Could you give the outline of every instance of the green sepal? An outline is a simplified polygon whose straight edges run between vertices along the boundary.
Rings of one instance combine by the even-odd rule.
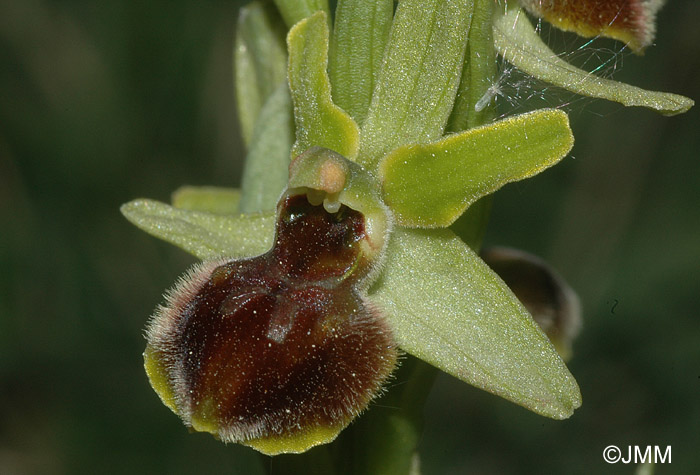
[[[543,109],[537,111],[508,118],[483,127],[470,129],[458,134],[448,136],[437,142],[424,145],[407,145],[394,150],[380,163],[379,174],[382,184],[384,201],[393,211],[398,224],[411,227],[448,227],[473,203],[480,198],[495,191],[505,184],[532,176],[561,160],[573,147],[573,136],[570,128],[567,114],[557,109]]]
[[[335,13],[335,26],[331,41],[329,56],[329,74],[332,86],[333,99],[337,105],[349,113],[360,126],[364,122],[382,63],[385,48],[390,30],[394,4],[394,0],[380,0],[373,2],[350,0],[339,0]]]
[[[237,108],[244,143],[249,146],[253,137],[254,129],[259,113],[269,97],[280,84],[286,83],[287,56],[285,41],[286,29],[278,13],[273,6],[265,2],[255,1],[241,8],[238,19],[234,51],[234,66]]]
[[[203,260],[224,256],[235,258],[251,257],[262,254],[271,248],[273,242],[275,217],[273,213],[263,214],[230,216],[180,209],[153,200],[141,199],[124,204],[120,209],[122,213],[130,222],[151,235],[168,242]]]
[[[265,211],[274,211],[279,197],[287,183],[290,152],[294,136],[294,129],[291,100],[287,84],[283,82],[269,98],[262,110],[257,121],[252,143],[245,161],[241,185],[241,192],[240,213],[251,213]]]
[[[359,130],[355,122],[348,114],[333,103],[331,96],[330,84],[327,69],[329,38],[329,31],[325,12],[319,12],[301,21],[291,29],[288,36],[289,60],[288,78],[293,102],[296,127],[296,140],[292,149],[292,158],[315,145],[333,150],[348,158],[352,159],[356,157],[359,143]]]
[[[492,24],[495,5],[493,1],[476,1],[474,7],[474,11],[469,34],[462,75],[455,102],[448,124],[448,131],[457,132],[485,124],[494,118],[495,112],[493,107],[485,107],[476,111],[476,104],[496,79],[496,54],[493,43],[493,31]]]
[[[319,11],[323,11],[326,15],[330,15],[328,0],[273,0],[279,10],[288,28],[292,28],[295,24]]]
[[[383,62],[366,120],[363,125],[359,161],[367,169],[373,172],[382,157],[391,150],[404,144],[430,142],[442,136],[453,105],[460,79],[473,5],[472,0],[404,0],[398,3]]]
[[[500,396],[544,416],[556,419],[568,418],[581,403],[580,391],[576,382],[550,342],[517,299],[497,275],[465,244],[449,230],[413,230],[396,227],[389,242],[385,267],[379,280],[370,289],[368,298],[383,314],[392,327],[399,346],[405,351],[472,385]]]
[[[510,8],[496,15],[493,28],[495,45],[499,54],[522,71],[541,80],[581,95],[613,101],[628,106],[640,106],[655,110],[664,115],[674,115],[686,112],[694,105],[694,101],[689,98],[676,94],[646,90],[623,83],[599,77],[589,72],[577,68],[561,59],[543,42],[522,10],[515,8]]]
[[[241,193],[239,189],[208,186],[194,187],[196,186],[182,186],[172,193],[171,200],[172,206],[180,209],[194,211],[200,211],[223,215],[236,215],[239,211],[239,205]]]

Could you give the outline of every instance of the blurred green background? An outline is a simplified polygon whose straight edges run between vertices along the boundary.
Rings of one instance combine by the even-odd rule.
[[[260,473],[258,456],[250,449],[222,444],[205,434],[190,434],[151,391],[142,368],[143,327],[162,293],[194,259],[138,231],[119,215],[119,204],[141,196],[168,201],[170,192],[183,184],[236,186],[244,153],[237,129],[232,84],[232,38],[239,1],[170,1],[0,0],[0,474],[147,473]],[[498,473],[633,473],[633,466],[605,464],[601,452],[607,445],[672,445],[672,465],[657,466],[657,474],[685,474],[700,471],[700,330],[697,308],[700,297],[700,127],[700,107],[674,118],[586,99],[568,105],[577,142],[570,158],[535,179],[510,185],[497,195],[486,244],[506,244],[539,254],[556,267],[581,294],[585,321],[570,367],[580,384],[585,404],[568,422],[550,421],[445,376],[439,378],[426,407],[426,428],[420,446],[425,474]],[[694,0],[672,0],[661,13],[657,41],[644,57],[617,54],[615,78],[648,88],[666,90],[700,99],[700,4]],[[593,62],[609,48],[619,52],[620,46],[597,39],[586,57]],[[553,34],[564,47],[571,36]]]

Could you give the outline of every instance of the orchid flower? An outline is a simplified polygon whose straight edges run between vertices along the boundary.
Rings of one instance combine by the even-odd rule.
[[[523,71],[575,92],[653,108],[667,114],[684,112],[693,102],[673,94],[651,92],[596,77],[570,66],[549,50],[515,2],[494,7],[493,0],[420,0],[339,1],[331,33],[329,8],[324,0],[275,0],[280,12],[257,0],[241,10],[235,49],[237,94],[243,137],[248,148],[241,190],[186,187],[174,193],[172,206],[143,198],[123,205],[122,212],[131,222],[152,235],[172,243],[201,259],[170,291],[149,324],[145,366],[152,385],[165,404],[195,430],[210,432],[224,441],[242,443],[267,454],[296,453],[330,442],[380,395],[402,354],[410,355],[462,380],[552,419],[567,419],[581,404],[580,389],[554,346],[515,294],[477,254],[492,193],[508,183],[534,176],[566,157],[574,143],[566,112],[556,109],[543,109],[494,121],[494,108],[483,100],[494,80],[496,51]]]

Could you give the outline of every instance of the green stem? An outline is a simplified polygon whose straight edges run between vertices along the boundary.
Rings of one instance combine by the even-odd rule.
[[[423,427],[423,407],[438,373],[437,369],[407,354],[394,376],[386,394],[373,404],[368,412],[361,417],[347,430],[341,436],[342,457],[338,460],[341,473],[345,475],[358,475],[372,473],[391,475],[404,475],[415,472],[413,468],[417,459],[417,447]]]
[[[458,218],[449,228],[457,235],[476,252],[480,250],[489,219],[493,201],[492,194],[480,199],[470,206],[463,215]]]

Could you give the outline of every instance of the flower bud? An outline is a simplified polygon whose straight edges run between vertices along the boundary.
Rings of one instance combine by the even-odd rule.
[[[502,247],[491,247],[480,252],[483,260],[499,275],[529,312],[535,321],[546,334],[564,360],[570,359],[572,352],[572,343],[580,331],[581,323],[581,306],[577,295],[564,279],[555,272],[546,262],[531,254],[519,250]]]
[[[663,4],[663,0],[521,0],[521,4],[533,14],[544,19],[558,28],[567,31],[572,31],[584,37],[604,36],[626,42],[634,52],[639,53],[652,43],[655,35],[655,18],[657,12]]]

